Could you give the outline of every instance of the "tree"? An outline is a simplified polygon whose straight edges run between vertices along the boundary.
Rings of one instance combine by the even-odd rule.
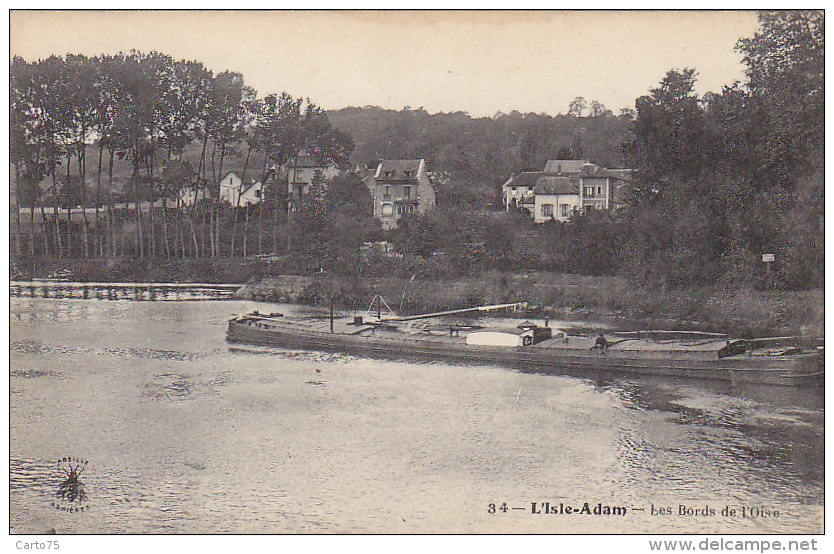
[[[261,215],[265,206],[269,205],[273,214],[272,237],[272,252],[278,252],[278,228],[283,214],[287,214],[288,174],[279,179],[282,169],[287,167],[290,161],[295,162],[302,147],[301,113],[302,99],[295,99],[285,92],[279,95],[271,94],[264,98],[260,105],[256,132],[258,144],[263,151],[263,183],[269,182],[268,193],[261,203]],[[259,219],[259,251],[262,240],[262,219]],[[291,234],[287,232],[287,239],[291,241]]]
[[[742,111],[754,161],[760,169],[755,176],[757,205],[762,205],[761,215],[745,235],[752,246],[762,227],[770,230],[764,237],[768,251],[775,251],[780,260],[776,274],[777,282],[768,285],[795,288],[823,286],[824,265],[823,242],[824,212],[822,206],[824,195],[824,12],[817,10],[759,11],[760,31],[750,38],[739,40],[736,49],[743,53],[747,71],[746,96],[736,93],[735,97],[745,99],[748,109]]]
[[[223,174],[223,167],[227,154],[235,154],[233,147],[243,136],[247,108],[255,98],[255,91],[245,85],[241,74],[226,71],[219,74],[211,81],[209,107],[206,123],[206,131],[213,144],[211,159],[212,177],[212,197],[219,200],[219,190],[215,190]],[[212,258],[219,255],[220,224],[219,219],[219,201],[215,201],[212,212],[211,237],[211,246]],[[218,147],[219,151],[219,159],[215,165]]]
[[[308,100],[307,101],[300,127],[301,137],[300,144],[309,156],[322,165],[334,164],[342,169],[348,165],[350,155],[354,147],[353,141],[348,134],[333,127],[325,111]]]
[[[40,92],[36,90],[35,67],[19,57],[13,57],[10,66],[10,161],[15,170],[14,190],[10,192],[14,195],[16,212],[15,253],[18,257],[22,254],[20,244],[20,208],[22,203],[26,203],[30,209],[29,236],[29,257],[34,261],[35,253],[34,207],[38,203],[43,217],[43,208],[39,183],[49,173],[49,164],[47,158],[49,143],[44,132],[44,115],[36,103]],[[48,256],[46,221],[42,216],[43,256]]]
[[[636,110],[629,108],[621,108],[619,112],[619,118],[624,119],[629,121],[633,121],[637,115]]]
[[[638,170],[643,177],[646,191],[659,187],[671,176],[678,175],[693,177],[709,164],[709,137],[706,132],[704,115],[694,91],[696,73],[694,69],[672,70],[661,80],[660,86],[651,90],[650,94],[636,99],[637,117],[634,124]]]
[[[405,216],[401,219],[397,228],[391,234],[391,239],[399,252],[426,257],[430,256],[441,248],[441,237],[437,222],[437,215],[433,213],[424,214],[414,213]]]
[[[338,175],[332,178],[327,185],[327,196],[331,206],[335,212],[357,219],[373,217],[373,199],[365,183],[356,175],[350,174]]]
[[[630,208],[625,214],[628,231],[622,233],[622,251],[628,253],[620,263],[631,276],[643,283],[680,285],[694,283],[702,284],[718,278],[721,254],[725,244],[726,230],[723,221],[724,209],[716,195],[721,189],[715,174],[716,164],[714,157],[713,140],[704,110],[694,91],[695,69],[670,70],[657,87],[636,101],[637,117],[634,123],[634,141],[632,153],[637,164],[637,180]]]
[[[67,235],[66,243],[62,240],[60,216],[60,207],[58,203],[59,183],[59,168],[69,140],[70,118],[71,107],[68,103],[69,96],[63,67],[63,59],[57,56],[51,56],[34,64],[31,83],[32,89],[31,108],[39,119],[39,134],[44,143],[44,158],[51,180],[50,194],[53,200],[54,214],[53,218],[55,229],[54,233],[55,251],[59,258],[71,254],[71,228],[68,216],[66,225]],[[43,203],[40,203],[42,220],[47,220],[43,208]],[[44,240],[46,240],[46,231],[44,227]]]
[[[590,106],[590,117],[600,117],[607,114],[611,114],[610,110],[607,110],[604,105],[596,100],[592,100]]]
[[[87,144],[97,131],[97,114],[98,102],[96,82],[99,74],[96,61],[83,55],[67,55],[64,61],[64,66],[71,110],[69,114],[71,127],[70,134],[73,140],[72,149],[78,169],[79,203],[82,207],[82,229],[83,257],[89,257],[90,253],[87,213],[88,200],[87,189]]]
[[[744,54],[744,62],[747,66],[748,88],[753,96],[762,100],[774,124],[774,132],[780,139],[788,142],[787,164],[802,166],[802,157],[813,156],[821,159],[824,137],[824,128],[821,123],[824,119],[824,13],[820,10],[777,10],[759,12],[760,31],[751,38],[739,40],[736,49]]]
[[[577,97],[572,101],[570,102],[568,114],[577,117],[581,117],[587,107],[587,101],[582,97]]]
[[[565,238],[564,251],[565,269],[575,273],[596,275],[613,274],[617,264],[617,250],[620,234],[618,224],[612,214],[606,211],[593,210],[588,213],[573,216],[565,226]]]
[[[562,145],[559,149],[556,154],[556,159],[563,160],[573,159],[573,152],[571,147],[566,145]]]

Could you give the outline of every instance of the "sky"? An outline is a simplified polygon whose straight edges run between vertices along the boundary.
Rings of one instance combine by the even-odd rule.
[[[734,46],[739,38],[752,36],[758,28],[755,12],[538,11],[420,12],[341,11],[243,12],[195,11],[186,12],[12,11],[10,18],[10,52],[31,61],[54,54],[81,53],[89,55],[135,50],[164,52],[178,59],[197,59],[214,71],[235,70],[262,95],[285,91],[297,97],[307,97],[326,109],[371,105],[394,109],[422,107],[430,112],[465,111],[476,117],[516,111],[555,114],[567,112],[570,101],[577,96],[598,101],[616,113],[655,86],[671,68],[695,67],[698,72],[697,92],[715,91],[744,77],[744,67]]]

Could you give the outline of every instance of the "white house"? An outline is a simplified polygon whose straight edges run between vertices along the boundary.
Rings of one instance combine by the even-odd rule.
[[[584,160],[547,160],[543,172],[525,172],[510,177],[502,187],[504,203],[507,210],[517,207],[528,209],[536,222],[543,222],[552,219],[565,221],[574,213],[595,210],[612,210],[621,206],[624,187],[631,179],[632,170],[624,169],[610,170]]]
[[[581,208],[580,186],[577,180],[566,176],[551,176],[545,175],[538,178],[533,192],[534,196],[534,203],[533,218],[536,223],[542,223],[554,219],[558,221],[567,221],[574,213],[578,213]]]
[[[502,186],[504,202],[507,211],[514,208],[525,208],[531,211],[534,203],[534,196],[533,192],[535,188],[537,179],[542,175],[542,172],[532,172],[526,171],[516,175],[512,175]]]
[[[246,185],[234,172],[229,172],[221,179],[219,188],[220,194],[220,198],[235,207],[243,207],[259,203],[261,200],[263,192],[263,184],[259,181],[252,180]]]
[[[179,194],[182,204],[188,207],[192,207],[195,203],[210,197],[210,196],[206,188],[185,187],[185,188],[180,189]]]

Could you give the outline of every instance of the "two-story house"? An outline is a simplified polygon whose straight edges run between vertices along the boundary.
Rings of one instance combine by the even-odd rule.
[[[618,207],[618,192],[631,174],[631,170],[610,170],[584,160],[547,160],[543,172],[524,172],[516,176],[512,176],[502,187],[504,203],[507,210],[517,207],[527,208],[536,222],[541,222],[553,219],[566,222],[573,213],[581,212],[586,213],[591,210],[612,210]]]
[[[317,163],[313,158],[302,152],[296,161],[286,167],[287,175],[288,206],[292,209],[298,205],[310,192],[312,186],[319,185],[325,186],[326,181],[338,175],[340,170],[333,164],[325,164]]]
[[[587,163],[581,167],[579,174],[579,179],[581,187],[581,203],[583,211],[586,212],[593,210],[608,210],[614,208],[613,196],[615,188],[615,176],[606,169],[595,164]]]
[[[263,192],[263,186],[260,181],[252,180],[247,184],[244,184],[241,178],[234,172],[228,172],[219,183],[219,192],[221,200],[224,200],[234,207],[243,207],[256,204],[261,201]]]
[[[424,158],[415,160],[384,160],[380,162],[372,179],[366,180],[373,197],[373,212],[375,217],[381,221],[384,229],[391,229],[397,226],[398,222],[403,215],[414,213],[423,213],[433,208],[436,200],[436,191],[428,176]]]

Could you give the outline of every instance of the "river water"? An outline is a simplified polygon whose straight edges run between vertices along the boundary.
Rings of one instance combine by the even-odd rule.
[[[224,340],[226,319],[254,308],[272,312],[276,307],[252,302],[146,302],[12,298],[10,314],[10,526],[14,533],[391,533],[719,533],[822,532],[824,495],[824,406],[822,390],[631,378],[587,379],[530,373],[494,367],[371,360],[336,354],[231,347]],[[65,456],[87,461],[78,481],[86,497],[56,500],[56,492],[67,478]],[[608,507],[625,507],[625,515],[594,515]],[[580,513],[533,513],[540,512],[568,505]]]

